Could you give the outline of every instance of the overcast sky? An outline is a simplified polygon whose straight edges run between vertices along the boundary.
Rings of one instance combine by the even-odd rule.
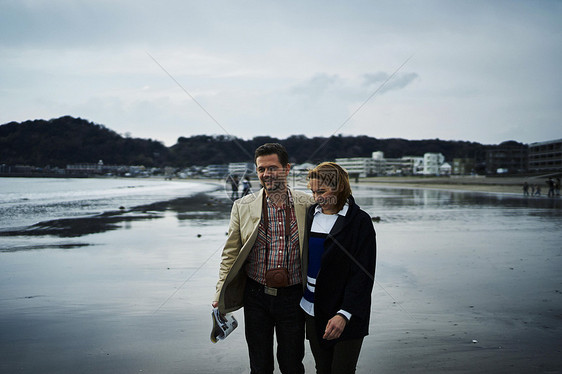
[[[283,138],[301,134],[308,136],[362,135],[383,138],[463,140],[494,144],[511,139],[526,143],[562,138],[562,1],[303,1],[249,1],[39,0],[0,0],[0,124],[31,119],[52,119],[68,114],[101,124],[121,134],[159,140],[171,146],[180,136],[226,134],[248,139],[261,134]]]

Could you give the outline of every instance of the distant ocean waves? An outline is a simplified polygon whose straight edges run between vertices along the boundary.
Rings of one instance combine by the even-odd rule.
[[[0,230],[5,231],[17,228],[22,229],[45,221],[60,220],[71,218],[87,218],[104,213],[127,210],[139,206],[191,196],[198,193],[216,191],[218,186],[208,183],[200,183],[180,181],[170,181],[143,179],[60,179],[38,178],[0,178]]]

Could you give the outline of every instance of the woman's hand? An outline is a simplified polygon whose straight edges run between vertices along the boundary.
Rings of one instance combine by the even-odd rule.
[[[345,327],[346,327],[347,321],[344,317],[338,314],[333,317],[328,321],[323,338],[327,340],[331,340],[336,339],[340,337]]]

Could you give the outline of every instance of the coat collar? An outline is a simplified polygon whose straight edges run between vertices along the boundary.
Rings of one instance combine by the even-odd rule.
[[[347,202],[342,209],[337,213],[340,216],[345,216],[347,213],[349,209],[349,205]],[[321,213],[322,211],[322,209],[320,205],[315,205],[315,207],[314,214]]]
[[[355,202],[353,196],[350,195],[348,199],[348,208],[345,215],[341,215],[340,212],[338,213],[338,217],[335,223],[330,232],[330,236],[334,236],[344,229],[347,224],[350,220],[356,213],[359,208]],[[318,205],[316,204],[309,209],[307,217],[308,221],[308,227],[310,228],[312,224],[313,217]]]

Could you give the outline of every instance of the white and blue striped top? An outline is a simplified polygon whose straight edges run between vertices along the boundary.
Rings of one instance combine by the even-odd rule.
[[[307,283],[303,297],[300,303],[301,308],[309,315],[314,316],[314,296],[317,276],[320,270],[321,258],[324,251],[324,242],[336,222],[338,216],[345,216],[349,208],[347,203],[337,214],[329,215],[322,213],[321,207],[317,206],[315,211],[308,243],[308,256]],[[341,309],[338,313],[342,313],[350,320],[351,314]]]

